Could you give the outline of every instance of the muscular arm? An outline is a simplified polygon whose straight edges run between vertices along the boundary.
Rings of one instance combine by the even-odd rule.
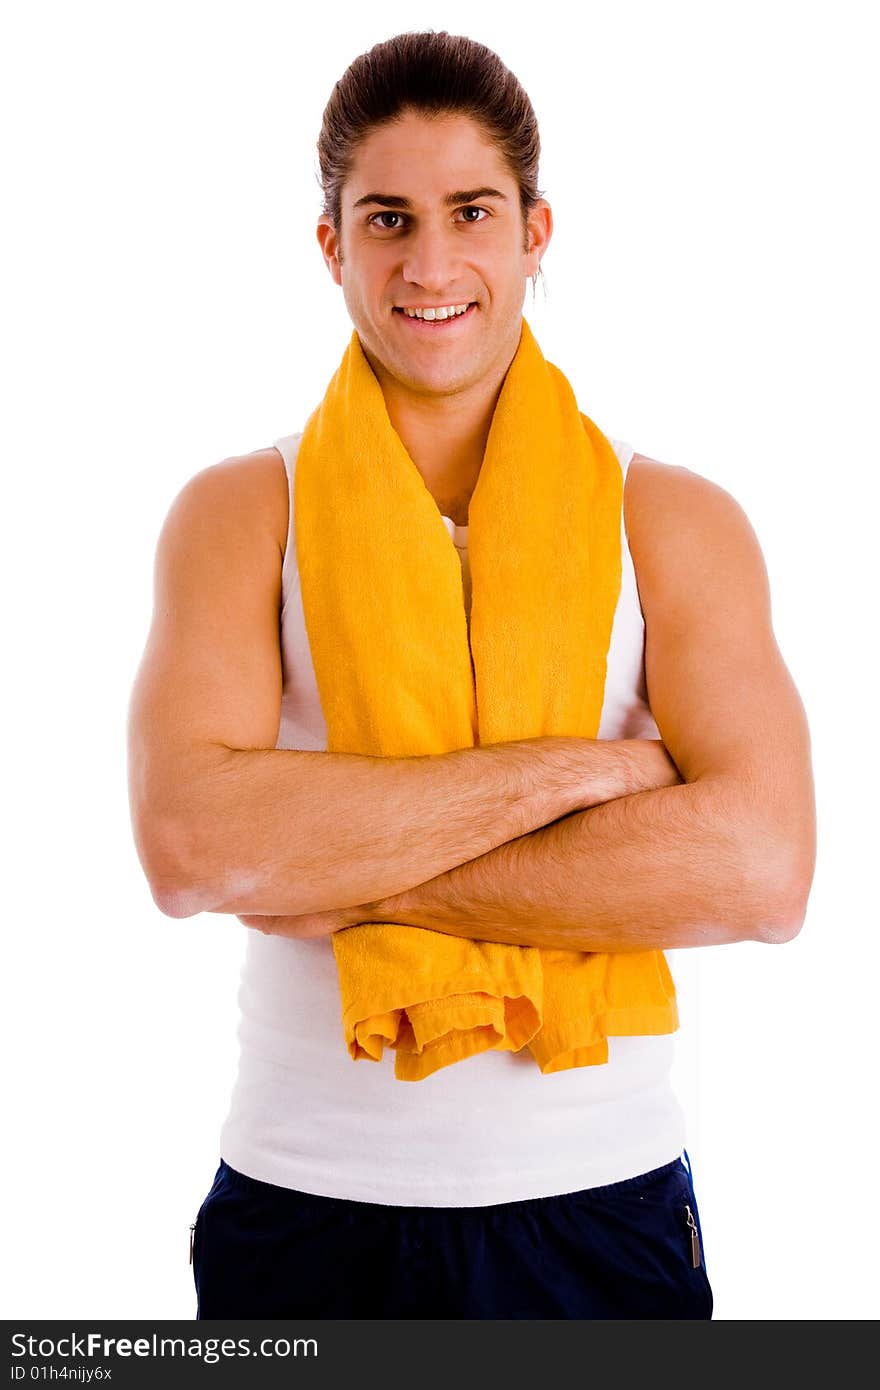
[[[506,943],[593,950],[673,948],[750,939],[781,942],[795,934],[803,921],[815,861],[815,809],[808,729],[803,706],[773,637],[767,576],[757,539],[742,509],[727,492],[696,474],[641,458],[628,478],[626,522],[646,625],[646,674],[650,706],[663,740],[685,779],[684,784],[623,796],[534,832],[376,907],[377,914],[450,933]]]
[[[743,940],[785,941],[803,922],[815,858],[815,811],[807,726],[802,704],[773,638],[766,572],[756,538],[741,508],[728,493],[695,474],[644,459],[637,492],[627,485],[627,523],[646,624],[646,672],[651,708],[666,746],[686,779],[680,784],[623,795],[520,837],[408,891],[309,926],[314,935],[363,921],[397,921],[461,936],[510,944],[593,950],[672,948]],[[302,924],[282,920],[262,929],[301,934]]]
[[[725,783],[703,781],[629,795],[570,816],[513,841],[400,895],[367,906],[358,920],[400,922],[468,938],[510,944],[594,951],[623,951],[719,944],[745,939],[780,940],[792,935],[800,913],[785,853],[776,860],[757,834],[750,838],[739,805],[726,806]]]
[[[646,787],[677,782],[677,770],[659,740],[601,741],[561,737],[528,739],[434,756],[392,759],[274,747],[279,725],[282,679],[278,624],[282,552],[287,520],[286,479],[276,453],[268,452],[204,469],[185,486],[168,514],[157,549],[153,622],[130,704],[128,729],[130,801],[137,848],[157,904],[170,916],[188,916],[200,911],[299,915],[343,908],[406,890],[576,810]]]

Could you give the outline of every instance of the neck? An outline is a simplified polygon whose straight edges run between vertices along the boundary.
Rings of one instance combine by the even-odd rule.
[[[386,402],[391,422],[442,513],[451,517],[458,524],[466,524],[468,505],[480,472],[496,403],[501,387],[499,382],[487,399],[483,393],[478,399],[464,400],[458,395],[436,399],[386,392]]]
[[[380,363],[369,357],[374,372],[381,385],[391,423],[442,513],[460,525],[467,524],[468,505],[479,476],[495,409],[509,364],[463,391],[443,396],[413,393],[385,371]]]

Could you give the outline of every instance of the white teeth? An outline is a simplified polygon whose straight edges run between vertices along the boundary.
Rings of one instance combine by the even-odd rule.
[[[413,318],[420,318],[427,321],[444,320],[449,317],[458,316],[467,311],[469,304],[465,303],[461,305],[447,306],[436,308],[427,308],[423,310],[413,309],[403,309],[407,316]]]

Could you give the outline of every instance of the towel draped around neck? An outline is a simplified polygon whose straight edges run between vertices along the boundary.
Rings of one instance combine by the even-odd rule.
[[[299,443],[295,476],[295,543],[307,632],[328,736],[327,751],[402,758],[548,735],[596,738],[602,711],[609,644],[621,583],[622,470],[609,440],[580,409],[564,373],[545,359],[524,318],[519,345],[501,387],[468,517],[471,606],[469,634],[460,561],[433,497],[391,423],[383,394],[355,332]],[[406,924],[369,922],[338,930],[331,937],[339,979],[344,1039],[351,1058],[381,1061],[385,1045],[395,1050],[395,1078],[414,1081],[485,1050],[529,1050],[544,1074],[608,1061],[608,1036],[668,1033],[679,1027],[675,990],[663,951],[602,953],[490,943]]]

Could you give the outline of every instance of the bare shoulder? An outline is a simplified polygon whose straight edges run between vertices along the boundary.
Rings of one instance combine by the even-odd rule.
[[[289,516],[289,491],[286,468],[282,457],[274,445],[245,454],[231,456],[202,469],[191,477],[179,493],[172,510],[196,509],[200,515],[234,517],[248,530],[270,535],[276,540],[282,559],[286,546]]]
[[[683,466],[673,465],[636,453],[628,466],[624,496],[624,521],[646,621],[662,607],[665,611],[688,596],[695,600],[702,588],[705,597],[729,586],[743,599],[750,598],[752,609],[769,622],[769,592],[766,566],[756,534],[740,502],[721,485]]]
[[[742,509],[730,493],[717,483],[681,465],[675,465],[635,452],[627,468],[624,496],[625,520],[629,531],[630,520],[636,528],[654,508],[679,510],[714,506],[722,510]]]
[[[743,507],[725,488],[693,471],[639,455],[630,462],[625,497],[625,517],[645,626],[645,673],[649,705],[663,741],[686,782],[704,779],[722,789],[725,824],[744,835],[739,852],[748,868],[742,880],[760,884],[759,914],[746,930],[760,941],[788,940],[803,920],[815,859],[815,797],[812,778],[809,729],[804,706],[774,636],[767,569],[758,540]]]

